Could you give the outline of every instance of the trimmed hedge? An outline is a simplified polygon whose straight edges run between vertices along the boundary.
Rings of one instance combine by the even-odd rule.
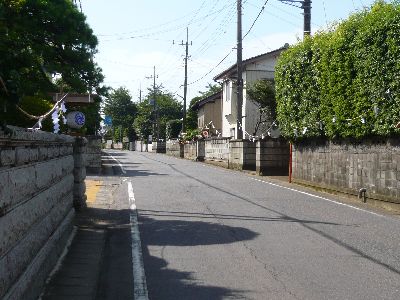
[[[320,32],[291,47],[280,56],[275,72],[277,107],[277,117],[282,133],[288,138],[294,140],[305,138],[326,137],[330,139],[339,138],[354,138],[358,139],[369,136],[400,136],[400,129],[395,127],[400,121],[400,1],[386,2],[379,0],[370,8],[354,14],[341,23],[324,32]]]

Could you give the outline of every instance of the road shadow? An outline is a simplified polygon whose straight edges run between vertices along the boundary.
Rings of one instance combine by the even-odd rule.
[[[126,177],[133,177],[156,176],[165,176],[166,174],[159,173],[150,171],[145,169],[139,169],[140,165],[144,165],[142,163],[126,162],[122,162],[120,163],[114,159],[109,155],[108,155],[103,152],[101,159],[101,169],[87,168],[87,176],[104,177],[110,177],[114,176],[119,177],[121,176]],[[122,156],[128,154],[122,153],[110,153],[114,156]],[[129,170],[123,167],[125,166],[129,166]]]
[[[128,150],[119,150],[117,149],[115,150],[119,152],[112,151],[108,152],[107,152],[103,150],[102,153],[103,156],[109,156],[111,155],[115,157],[120,156],[127,156],[127,153],[123,152]]]
[[[156,216],[163,217],[186,218],[206,219],[235,220],[246,221],[269,222],[289,222],[305,224],[317,224],[345,226],[341,224],[330,222],[310,220],[301,219],[285,216],[270,217],[264,216],[238,215],[227,214],[207,213],[203,213],[175,211],[146,210],[141,210],[140,212],[141,216]]]
[[[251,240],[257,237],[259,234],[243,227],[235,227],[213,222],[197,221],[180,219],[170,220],[164,220],[156,219],[143,215],[141,211],[139,211],[139,219],[140,225],[143,230],[144,240],[146,245],[169,246],[194,246],[205,245],[228,244],[242,241]]]
[[[225,244],[254,239],[258,234],[247,229],[239,227],[232,227],[219,224],[200,221],[174,220],[158,220],[148,217],[139,217],[143,256],[148,289],[150,299],[189,299],[193,300],[208,299],[244,299],[246,291],[230,289],[222,287],[207,285],[196,280],[194,272],[185,272],[174,269],[168,267],[168,262],[162,257],[154,256],[149,253],[149,246],[153,245],[164,246],[187,246]],[[133,286],[131,248],[130,219],[129,221],[130,209],[114,210],[95,208],[86,208],[76,214],[75,224],[82,230],[104,231],[106,235],[104,249],[98,249],[102,254],[101,270],[98,276],[96,299],[104,300],[125,299],[132,299]]]
[[[132,267],[131,244],[130,238],[131,236],[130,215],[129,210],[122,210],[95,208],[87,207],[76,213],[75,222],[76,226],[81,230],[103,230],[105,237],[104,246],[101,255],[101,268],[98,277],[98,281],[96,295],[95,299],[100,300],[129,299],[133,299],[133,278]]]
[[[198,300],[202,299],[206,300],[213,299],[217,300],[222,299],[244,299],[247,291],[208,285],[205,285],[196,279],[195,272],[183,272],[169,267],[167,260],[163,257],[162,253],[158,256],[151,255],[149,251],[149,246],[158,246],[163,248],[167,246],[192,247],[202,245],[229,244],[249,240],[256,238],[258,234],[252,231],[242,227],[234,227],[221,224],[201,221],[183,220],[161,220],[142,215],[139,210],[139,219],[140,233],[142,240],[143,257],[149,294],[149,299],[189,299]],[[222,264],[221,267],[221,274],[224,272]]]
[[[143,254],[145,263],[149,299],[176,300],[180,299],[201,300],[240,299],[245,299],[244,295],[246,291],[234,290],[221,287],[206,285],[196,282],[192,272],[183,272],[168,268],[168,264],[167,261],[161,258],[150,255],[146,246],[143,250]]]

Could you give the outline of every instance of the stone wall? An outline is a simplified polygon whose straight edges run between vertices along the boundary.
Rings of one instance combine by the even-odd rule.
[[[197,160],[197,142],[189,142],[184,144],[184,158],[187,159],[193,160]]]
[[[168,140],[166,143],[166,154],[169,155],[176,157],[181,157],[182,159],[184,155],[183,150],[184,152],[183,148],[179,142],[179,140]]]
[[[101,172],[101,158],[102,140],[100,136],[86,136],[87,141],[86,151],[86,155],[87,171],[92,173],[96,173],[97,174]]]
[[[83,169],[85,165],[84,153],[85,139],[80,139],[77,145],[74,137],[41,132],[30,132],[10,126],[12,133],[6,134],[0,131],[0,298],[5,300],[14,299],[36,299],[41,290],[48,275],[54,266],[65,247],[66,243],[72,232],[74,212],[73,203],[82,206],[84,199],[78,199],[85,191],[81,183],[85,175]],[[81,153],[74,154],[74,145],[76,150]],[[74,187],[80,190],[75,194]],[[80,169],[74,171],[74,167]]]
[[[230,140],[229,164],[229,168],[239,170],[256,170],[256,143],[248,140]]]
[[[288,175],[289,169],[289,163],[290,151],[289,144],[286,140],[282,139],[276,139],[268,138],[264,140],[257,141],[256,152],[256,170],[259,175],[270,176],[277,175],[283,176]]]
[[[345,141],[335,143],[331,142],[314,142],[294,144],[292,157],[293,163],[293,171],[292,180],[295,182],[303,183],[357,195],[361,188],[366,188],[366,197],[369,198],[391,202],[400,203],[400,138],[396,139],[374,140],[366,140],[361,143],[353,143]]]

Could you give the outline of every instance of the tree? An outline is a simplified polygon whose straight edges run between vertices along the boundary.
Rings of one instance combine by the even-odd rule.
[[[148,141],[148,136],[152,134],[153,126],[152,114],[153,110],[153,106],[150,105],[148,101],[142,101],[138,106],[138,112],[133,124],[136,133],[140,138],[143,141]]]
[[[138,109],[136,104],[132,102],[132,98],[128,90],[122,87],[121,87],[112,91],[104,102],[104,112],[106,116],[111,116],[114,128],[117,127],[122,127],[123,130],[127,130],[129,139],[134,139],[135,134],[133,125]]]
[[[199,91],[200,96],[195,97],[190,101],[190,105],[188,110],[187,113],[187,129],[188,131],[192,131],[197,129],[197,111],[193,109],[193,106],[198,102],[222,90],[222,86],[219,84],[213,84],[209,83],[206,87],[206,91]]]
[[[86,22],[86,18],[73,4],[71,0],[2,0],[0,4],[0,101],[2,105],[1,116],[6,115],[5,111],[21,101],[24,96],[34,96],[38,102],[48,97],[48,93],[58,91],[54,78],[60,78],[76,92],[95,92],[101,95],[103,91],[100,85],[103,80],[101,70],[93,61],[93,56],[96,52],[97,39]]]
[[[139,104],[138,117],[134,124],[135,129],[140,135],[144,141],[151,133],[155,137],[159,136],[160,139],[166,139],[166,130],[167,122],[172,120],[181,119],[182,117],[182,104],[170,93],[163,90],[162,85],[155,88],[155,94],[153,89],[149,89],[148,93],[143,102]],[[149,101],[155,98],[156,102],[156,106],[151,105]],[[157,127],[152,125],[157,121]],[[148,131],[151,126],[152,130]]]
[[[274,81],[262,79],[255,82],[247,88],[247,93],[252,101],[258,106],[259,110],[259,118],[256,123],[253,134],[254,136],[258,134],[257,133],[261,125],[263,124],[268,127],[271,126],[276,117],[276,107],[275,88]]]

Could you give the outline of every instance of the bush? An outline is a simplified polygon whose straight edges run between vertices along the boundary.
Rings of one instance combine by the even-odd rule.
[[[277,117],[283,134],[292,140],[312,137],[343,138],[361,138],[369,136],[388,136],[399,135],[400,131],[395,125],[400,121],[400,8],[398,0],[391,3],[377,1],[371,8],[352,15],[349,19],[324,32],[320,32],[290,48],[282,54],[277,64],[275,76],[276,81]]]

